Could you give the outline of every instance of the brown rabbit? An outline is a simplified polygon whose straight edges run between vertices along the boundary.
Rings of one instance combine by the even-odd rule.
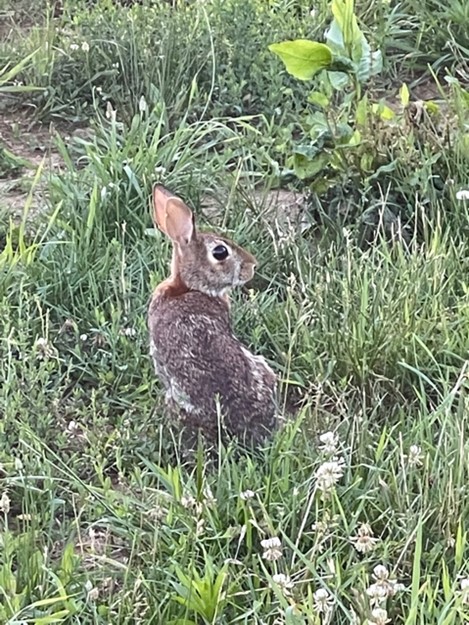
[[[252,354],[232,333],[227,292],[232,287],[242,285],[253,277],[256,261],[252,255],[231,241],[212,233],[197,232],[191,210],[184,202],[159,185],[153,188],[154,222],[173,242],[171,275],[155,289],[149,308],[150,349],[157,373],[166,390],[166,401],[177,411],[188,440],[194,443],[200,431],[209,442],[214,443],[218,440],[220,415],[222,415],[223,428],[230,435],[255,445],[261,443],[276,428],[276,407],[275,402],[276,376],[263,358]]]

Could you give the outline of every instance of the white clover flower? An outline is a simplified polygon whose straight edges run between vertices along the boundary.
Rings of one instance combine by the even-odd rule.
[[[374,605],[378,604],[386,600],[388,596],[388,592],[386,587],[381,584],[375,583],[367,588],[366,592],[370,599],[371,604]]]
[[[255,492],[251,490],[247,489],[249,490],[242,491],[239,496],[241,500],[246,501],[251,499],[255,497]]]
[[[374,608],[371,613],[371,620],[368,620],[368,625],[385,625],[391,621],[388,617],[388,614],[386,610],[381,608]]]
[[[469,604],[469,578],[463,578],[460,582],[460,589],[459,594],[463,603],[465,604]]]
[[[381,582],[388,581],[389,577],[389,572],[387,568],[383,565],[377,565],[373,570],[373,575],[374,579],[379,581]]]
[[[39,337],[35,342],[34,347],[37,354],[37,359],[47,359],[53,356],[55,352],[55,349],[51,343],[47,339],[43,337]]]
[[[405,589],[404,585],[397,583],[396,579],[391,579],[388,569],[383,565],[377,565],[373,570],[373,574],[372,576],[375,581],[366,591],[371,600],[371,603],[376,605],[390,597],[394,596],[396,593]]]
[[[70,50],[75,51],[79,49],[79,46],[77,44],[73,43],[71,44],[70,45]]]
[[[314,592],[313,596],[315,609],[318,613],[326,613],[330,611],[332,607],[334,601],[332,597],[325,588],[320,588]]]
[[[127,327],[122,330],[123,335],[130,338],[134,338],[136,336],[137,332],[135,328],[131,327]]]
[[[337,452],[338,440],[337,435],[333,432],[329,431],[319,436],[319,439],[322,444],[319,448],[323,453],[327,455],[332,456]]]
[[[90,49],[88,42],[84,41],[81,46],[82,51],[86,53],[88,53]]]
[[[81,337],[79,337],[82,342],[86,342],[88,339],[88,335],[85,333],[84,333],[79,336]]]
[[[373,532],[369,524],[363,522],[360,526],[357,531],[357,535],[350,539],[356,550],[360,553],[364,554],[369,552],[373,550],[378,541],[379,540],[373,537]]]
[[[271,538],[262,540],[261,545],[264,551],[262,555],[262,558],[269,561],[274,561],[282,557],[282,547],[280,539],[277,537],[273,537]]]
[[[11,501],[7,493],[5,492],[4,491],[0,499],[0,512],[4,513],[7,516],[10,510],[10,505]]]
[[[456,192],[456,199],[459,201],[469,200],[469,189],[463,189]]]
[[[408,465],[411,466],[421,466],[424,456],[422,453],[422,448],[417,445],[411,445],[409,449],[409,454],[406,456]]]
[[[336,484],[340,480],[344,473],[345,462],[343,458],[335,458],[330,461],[325,462],[318,467],[315,474],[317,488],[323,492],[329,492]]]
[[[289,576],[281,573],[272,576],[273,582],[280,588],[282,592],[285,596],[289,596],[291,594],[291,590],[294,586],[294,584]]]

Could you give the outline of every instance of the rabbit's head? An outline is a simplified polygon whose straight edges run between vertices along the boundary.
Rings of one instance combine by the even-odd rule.
[[[253,277],[256,264],[256,260],[254,256],[230,240],[213,233],[197,232],[193,214],[189,207],[179,198],[174,196],[160,184],[153,187],[153,198],[154,220],[159,229],[169,237],[173,244],[172,279],[181,281],[188,289],[202,292],[212,296],[222,296],[232,287],[243,285]]]

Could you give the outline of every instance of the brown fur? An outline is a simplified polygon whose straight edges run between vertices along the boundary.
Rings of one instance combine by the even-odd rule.
[[[195,437],[199,429],[210,442],[218,440],[220,415],[222,415],[224,428],[229,434],[258,444],[276,428],[275,405],[276,376],[261,357],[252,355],[233,334],[226,291],[233,286],[242,284],[252,277],[256,261],[253,256],[229,240],[210,233],[196,233],[192,212],[182,201],[174,197],[164,188],[157,186],[154,190],[154,216],[157,226],[173,240],[172,275],[156,288],[150,304],[148,317],[151,352],[157,373],[166,389],[167,402],[178,407],[182,425]],[[215,261],[210,255],[214,245],[226,244],[232,253],[225,261]],[[217,411],[217,401],[221,411]]]

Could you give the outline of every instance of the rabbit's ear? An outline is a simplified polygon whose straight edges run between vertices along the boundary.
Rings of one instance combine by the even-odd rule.
[[[195,235],[194,219],[193,214],[189,207],[180,199],[175,197],[170,197],[166,202],[165,211],[166,215],[165,224],[165,231],[170,238],[181,245],[185,245],[189,244]]]
[[[166,204],[168,200],[171,196],[171,193],[164,188],[163,186],[159,185],[154,185],[153,190],[153,219],[155,223],[162,232],[168,235],[166,228]]]

